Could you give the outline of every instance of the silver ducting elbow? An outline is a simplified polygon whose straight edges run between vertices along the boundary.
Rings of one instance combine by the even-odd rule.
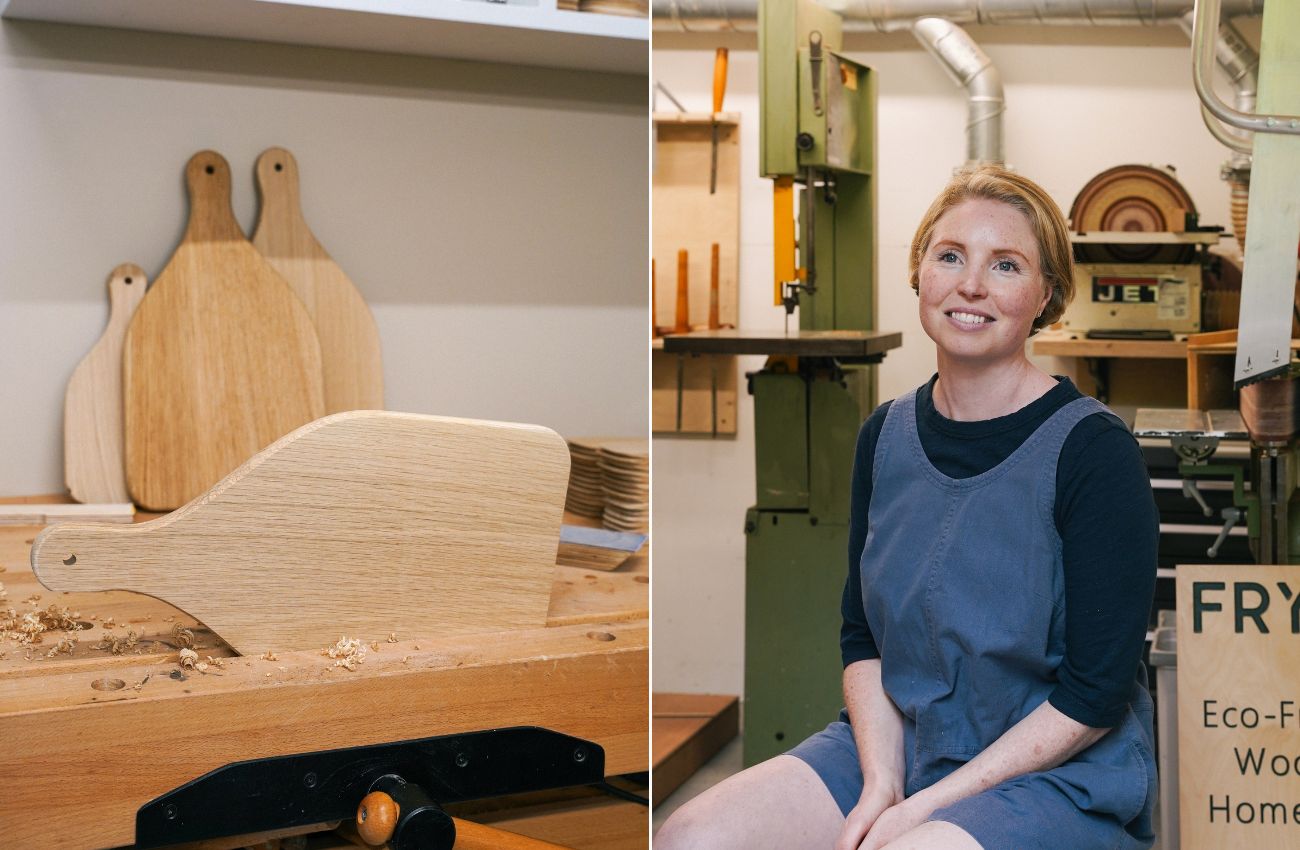
[[[989,58],[965,31],[955,24],[942,18],[928,17],[914,21],[911,30],[915,37],[940,63],[956,83],[966,89],[968,95],[967,160],[968,164],[1004,162],[1002,138],[1002,115],[1005,110],[1005,99],[1000,75]]]
[[[1258,83],[1258,54],[1231,23],[1226,20],[1220,23],[1215,45],[1216,63],[1233,85],[1235,109],[1249,114],[1255,112]],[[1251,160],[1248,151],[1252,141],[1249,133],[1243,133],[1222,125],[1203,108],[1202,112],[1208,128],[1218,140],[1233,150],[1229,165],[1234,169],[1249,169]],[[1178,19],[1180,26],[1190,39],[1193,29],[1193,14],[1189,12]]]

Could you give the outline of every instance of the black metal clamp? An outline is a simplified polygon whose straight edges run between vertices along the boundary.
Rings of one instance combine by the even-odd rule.
[[[142,806],[137,813],[135,850],[352,819],[357,813],[358,803],[371,792],[381,791],[398,803],[400,812],[390,844],[395,850],[450,850],[456,830],[440,804],[604,782],[604,752],[600,745],[537,727],[515,727],[487,731],[236,762],[208,773]]]

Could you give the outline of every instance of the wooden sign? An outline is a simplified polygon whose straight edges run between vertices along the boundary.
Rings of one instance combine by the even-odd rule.
[[[1178,696],[1180,833],[1182,850],[1209,850],[1230,847],[1249,847],[1253,850],[1283,850],[1300,846],[1300,566],[1252,566],[1198,565],[1177,567]]]

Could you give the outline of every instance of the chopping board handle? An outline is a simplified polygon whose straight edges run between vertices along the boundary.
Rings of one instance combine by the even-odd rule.
[[[260,204],[258,223],[255,232],[269,220],[298,223],[303,221],[300,202],[298,165],[291,152],[281,147],[272,147],[263,152],[257,159],[255,171]]]
[[[110,323],[120,323],[124,329],[147,288],[147,277],[141,268],[135,264],[125,263],[116,267],[110,275],[107,283],[110,305]]]
[[[131,560],[119,557],[124,549],[130,549],[141,530],[158,523],[165,523],[166,517],[146,523],[126,525],[63,523],[47,527],[33,542],[30,556],[34,574],[48,588],[57,592],[131,590],[138,585]],[[184,565],[173,564],[171,570]]]
[[[185,236],[187,242],[245,241],[245,236],[234,216],[231,204],[231,174],[229,164],[218,152],[205,150],[197,153],[188,160],[185,172],[190,204],[189,219]]]

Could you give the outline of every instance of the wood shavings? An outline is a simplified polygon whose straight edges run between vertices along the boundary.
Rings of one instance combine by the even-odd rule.
[[[23,604],[36,605],[42,599],[41,594],[34,594],[28,598],[23,600]]]
[[[395,633],[390,633],[386,641],[388,643],[397,643],[398,641]]]
[[[172,640],[179,646],[183,648],[192,648],[195,644],[195,637],[193,631],[184,627],[182,623],[177,622],[173,627],[171,633]]]
[[[133,629],[128,629],[126,635],[121,636],[105,634],[93,648],[107,651],[114,655],[120,655],[130,650],[137,650],[139,636]]]
[[[0,601],[4,601],[7,600],[7,592],[4,587],[3,583],[0,583]]]
[[[153,674],[147,674],[143,679],[132,686],[132,689],[138,692],[142,690],[143,687],[151,677]]]
[[[411,656],[409,655],[405,655],[400,663],[404,664],[408,664]]]
[[[103,621],[101,625],[105,629],[111,629],[117,627],[114,621],[114,617],[110,617]]]
[[[371,641],[369,645],[371,650],[371,651],[378,652],[379,650],[379,646],[378,641]]]
[[[77,639],[69,637],[65,634],[51,650],[46,655],[47,658],[53,658],[60,654],[66,654],[71,655],[77,643]]]
[[[348,638],[341,636],[339,640],[334,646],[323,650],[322,654],[335,659],[334,667],[341,667],[350,671],[355,671],[360,663],[364,662],[367,651],[367,647],[357,638]]]
[[[261,660],[273,661],[277,661],[278,657],[275,652],[271,651],[267,651],[260,656]]]
[[[83,628],[78,621],[80,616],[80,612],[70,612],[68,608],[51,604],[46,610],[37,612],[37,616],[44,627],[48,630],[77,631]]]
[[[415,650],[418,651],[420,650],[420,646],[417,644],[413,646],[414,651]]]
[[[224,660],[219,658],[215,658],[211,656],[207,656],[206,659],[208,664],[212,667],[220,669],[224,669],[225,665]]]
[[[176,619],[174,615],[170,615],[164,618],[165,623],[166,622],[174,622]]]
[[[273,673],[269,672],[264,673],[265,677],[271,677]]]
[[[184,669],[195,669],[198,659],[198,654],[191,649],[186,648],[182,648],[179,653],[179,665]]]

